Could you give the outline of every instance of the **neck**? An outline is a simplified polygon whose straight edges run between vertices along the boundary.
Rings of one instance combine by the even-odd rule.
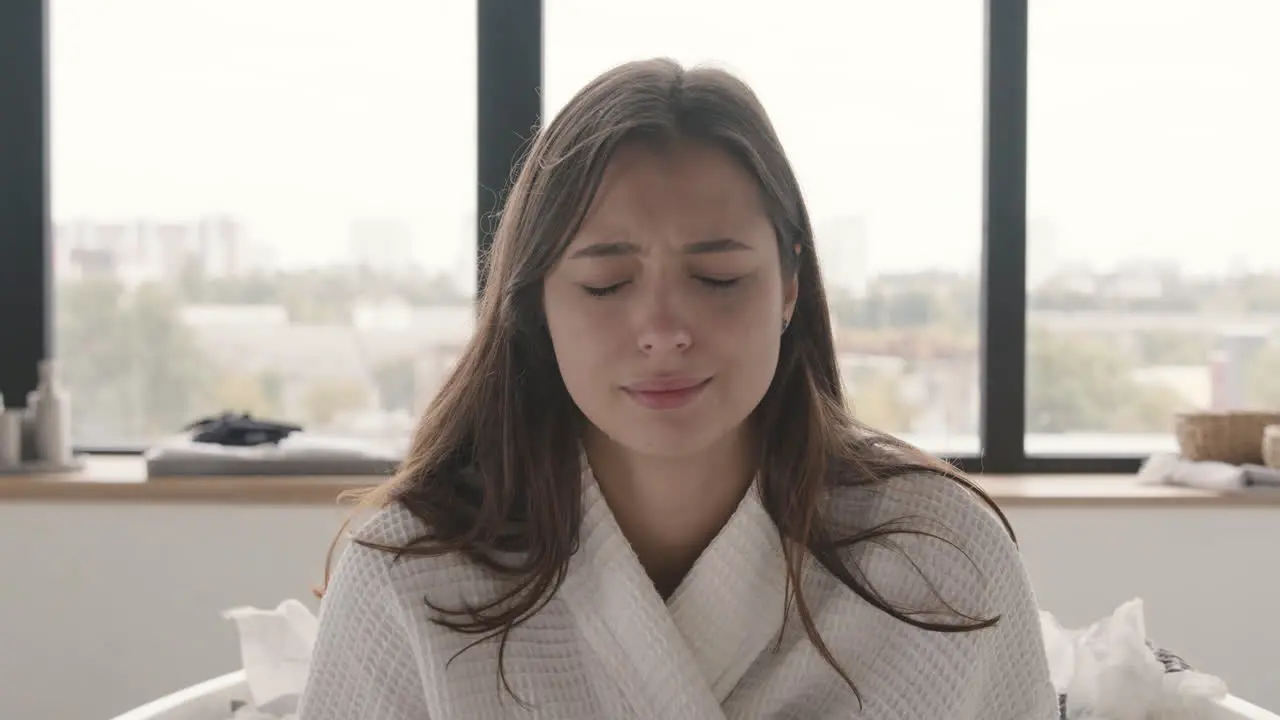
[[[596,480],[619,526],[661,595],[667,599],[737,508],[752,482],[755,473],[747,432],[734,432],[699,455],[679,457],[662,457],[633,453],[591,426],[584,439],[584,446]]]

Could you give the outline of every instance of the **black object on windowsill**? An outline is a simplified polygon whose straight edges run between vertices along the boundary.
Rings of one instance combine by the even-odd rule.
[[[186,426],[184,430],[190,432],[192,441],[227,446],[250,447],[268,444],[277,444],[290,435],[303,429],[299,425],[255,419],[247,413],[234,413],[228,412],[220,415],[201,419]]]

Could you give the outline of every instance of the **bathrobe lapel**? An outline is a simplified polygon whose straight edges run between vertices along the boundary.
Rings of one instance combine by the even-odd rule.
[[[704,552],[668,602],[671,617],[684,638],[717,702],[722,704],[748,669],[778,639],[784,617],[786,576],[784,561],[776,527],[765,511],[754,485],[721,532]]]
[[[584,472],[584,515],[579,551],[575,554],[560,594],[575,616],[581,633],[638,718],[705,720],[722,720],[722,703],[752,663],[778,635],[783,616],[785,572],[775,529],[753,488],[671,598],[670,604],[664,603],[617,524],[589,469]]]

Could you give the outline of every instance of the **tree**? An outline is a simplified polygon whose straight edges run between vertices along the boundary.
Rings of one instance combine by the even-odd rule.
[[[1190,331],[1182,331],[1158,329],[1151,329],[1137,332],[1134,338],[1139,356],[1139,365],[1204,365],[1209,357],[1212,347],[1212,338],[1207,334]]]
[[[64,381],[72,395],[73,435],[79,445],[147,443],[159,435],[177,431],[204,407],[209,387],[209,365],[188,329],[180,321],[177,298],[160,286],[146,285],[128,292],[116,282],[97,280],[59,286],[55,347]]]
[[[233,277],[207,277],[199,266],[189,265],[184,267],[175,290],[191,303],[263,304],[283,306],[292,322],[314,324],[349,324],[353,307],[363,298],[399,298],[414,306],[470,303],[473,299],[458,288],[447,274],[429,275],[407,267],[404,272],[392,274],[363,267],[331,267]]]
[[[891,433],[903,433],[911,430],[913,420],[918,410],[904,398],[900,380],[894,375],[882,372],[870,371],[859,373],[849,388],[849,394],[855,416],[861,421],[879,430]]]
[[[1061,335],[1034,328],[1029,335],[1027,366],[1027,430],[1031,432],[1052,433],[1075,432],[1164,432],[1171,428],[1173,415],[1183,404],[1182,398],[1169,387],[1143,384],[1133,378],[1131,360],[1105,340],[1082,335]]]
[[[275,378],[239,372],[230,372],[222,375],[217,379],[212,391],[212,406],[222,410],[237,412],[246,412],[261,418],[279,418],[281,411],[279,388],[273,389],[273,381],[277,382]]]
[[[369,394],[364,386],[350,379],[342,378],[328,378],[314,381],[307,390],[304,399],[307,424],[321,427],[331,424],[340,414],[363,408],[368,404]]]
[[[417,363],[413,356],[402,356],[382,362],[374,368],[373,374],[381,409],[388,412],[401,411],[414,412],[417,395]]]
[[[962,329],[972,333],[977,324],[979,286],[976,280],[967,276],[949,273],[923,273],[885,276],[875,278],[866,297],[855,297],[837,288],[832,289],[829,301],[833,316],[841,326],[855,328],[927,329],[931,328]]]

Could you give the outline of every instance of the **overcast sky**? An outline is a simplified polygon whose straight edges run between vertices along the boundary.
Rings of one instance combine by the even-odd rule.
[[[182,218],[215,211],[235,214],[286,263],[333,262],[347,257],[347,225],[358,218],[398,218],[413,229],[421,262],[471,278],[474,253],[475,29],[474,0],[51,0],[53,198],[55,219]],[[546,111],[553,114],[589,77],[623,60],[658,55],[725,66],[751,82],[769,109],[807,193],[831,280],[887,270],[976,267],[979,253],[983,2],[979,0],[643,0],[546,0]],[[1034,263],[1088,262],[1102,269],[1138,256],[1161,256],[1197,269],[1280,266],[1280,30],[1280,3],[1273,0],[1032,0],[1030,211],[1037,240]],[[859,221],[866,230],[865,252],[851,241]]]

